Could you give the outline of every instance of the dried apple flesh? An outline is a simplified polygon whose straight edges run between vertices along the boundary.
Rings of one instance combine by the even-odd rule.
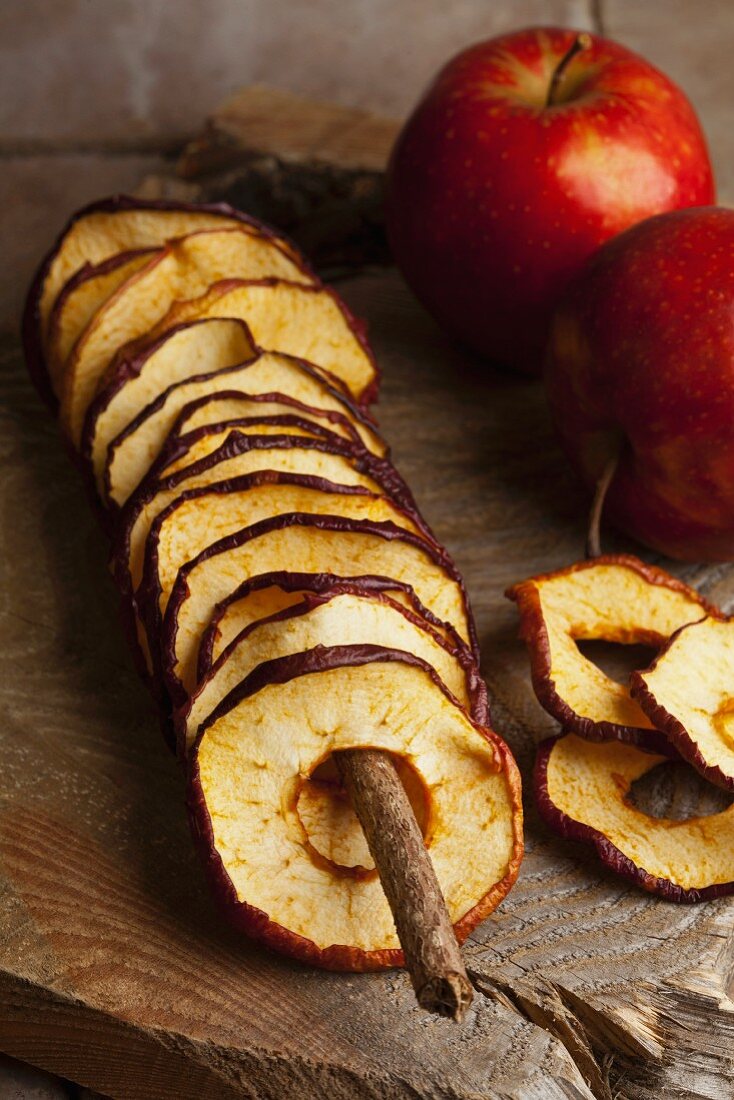
[[[350,945],[353,965],[369,963],[365,953],[396,952],[399,947],[392,917],[379,881],[374,875],[339,873],[314,854],[305,822],[298,812],[299,787],[334,751],[362,746],[377,747],[407,760],[424,787],[427,812],[425,839],[453,921],[461,937],[494,907],[514,877],[519,856],[517,776],[493,733],[475,726],[449,699],[422,666],[377,660],[357,667],[343,666],[296,676],[284,683],[269,684],[214,715],[197,744],[191,804],[197,827],[212,847],[231,886],[230,905],[252,919],[263,939],[276,939],[285,932],[294,953],[313,957],[312,947],[323,953],[336,945]],[[356,818],[351,818],[352,844],[340,843],[349,850],[359,849]],[[323,816],[338,814],[339,808],[324,807]]]
[[[265,350],[280,351],[316,364],[331,375],[338,385],[359,401],[367,402],[374,396],[377,380],[373,360],[345,307],[332,291],[274,279],[253,282],[241,277],[235,280],[226,280],[212,286],[197,299],[190,295],[189,300],[175,303],[153,332],[157,335],[180,323],[202,317],[225,317],[242,318],[247,324],[257,345]]]
[[[184,492],[259,472],[290,473],[319,478],[337,486],[360,486],[378,497],[384,496],[380,485],[372,477],[354,468],[347,455],[304,449],[295,445],[285,448],[260,447],[242,452],[197,471],[193,462],[180,470],[180,476],[169,488],[166,483],[131,513],[134,517],[129,536],[129,568],[133,585],[137,587],[142,575],[142,565],[146,539],[154,520]],[[191,535],[200,529],[211,532],[210,542],[216,542],[218,529],[229,534],[233,521],[238,527],[248,525],[239,521],[245,508],[242,497],[213,496],[185,506],[182,514],[191,520]],[[363,499],[341,497],[348,513],[368,512],[373,505]],[[378,509],[393,521],[399,520],[398,509],[387,502]],[[305,493],[319,511],[323,502],[322,494]],[[400,525],[416,531],[415,522],[405,515]],[[274,505],[280,494],[274,485],[271,497]],[[268,494],[266,489],[259,494],[265,502]],[[186,476],[186,470],[193,468],[190,476]]]
[[[64,367],[77,339],[91,321],[95,313],[112,294],[136,272],[146,265],[152,257],[152,250],[146,249],[116,257],[90,269],[83,268],[64,288],[62,293],[56,301],[49,321],[48,336],[46,340],[46,358],[49,374],[56,396],[60,396]]]
[[[74,219],[68,228],[59,247],[51,261],[44,282],[40,299],[39,312],[41,323],[45,327],[55,301],[66,282],[86,263],[97,264],[115,255],[134,249],[153,247],[161,245],[168,240],[202,230],[226,227],[240,228],[242,224],[236,217],[229,218],[219,213],[194,209],[174,209],[166,210],[145,208],[142,204],[137,208],[112,210],[95,210]]]
[[[667,758],[618,741],[592,743],[570,733],[540,746],[535,775],[535,792],[539,811],[548,825],[562,836],[592,844],[604,864],[644,888],[674,901],[691,902],[734,892],[734,805],[720,813],[680,821],[653,817],[636,808],[629,799],[631,784]]]
[[[294,416],[313,422],[321,432],[328,431],[349,442],[359,445],[361,441],[356,429],[342,413],[319,409],[282,394],[254,395],[234,390],[220,390],[214,395],[208,395],[186,406],[177,419],[172,432],[179,436],[188,432],[218,424],[230,425],[234,422],[265,416]]]
[[[285,394],[326,412],[343,413],[352,424],[367,448],[377,455],[384,455],[386,449],[376,432],[366,426],[350,411],[343,398],[319,377],[292,358],[274,353],[264,353],[248,362],[240,360],[244,347],[237,339],[231,352],[228,344],[223,355],[234,363],[227,369],[219,357],[216,342],[210,358],[205,351],[208,339],[205,328],[196,338],[195,346],[181,338],[185,329],[171,336],[172,346],[162,346],[154,364],[149,359],[138,379],[123,386],[95,436],[93,459],[100,489],[104,483],[108,499],[118,506],[122,505],[141,480],[158,453],[181,412],[192,402],[223,389],[240,388],[249,394]],[[171,375],[167,372],[162,376],[158,366],[166,366],[170,357],[180,372],[183,363],[181,356],[182,343],[186,354],[194,356],[193,369],[203,371],[207,362],[215,368],[212,373],[200,373],[190,380],[174,379],[170,387],[156,393],[155,386]],[[165,364],[159,362],[164,351]]]
[[[640,730],[650,729],[653,725],[631,696],[628,687],[613,680],[578,649],[577,641],[598,639],[624,644],[639,644],[660,647],[676,629],[705,615],[710,606],[691,589],[669,575],[631,557],[599,558],[520,583],[507,593],[518,604],[521,620],[521,634],[530,650],[533,685],[540,703],[566,728],[592,739],[618,738],[634,740]]]
[[[427,625],[416,622],[398,604],[379,599],[370,593],[344,592],[318,602],[291,608],[288,613],[257,623],[236,640],[197,689],[186,712],[182,727],[185,753],[191,748],[200,725],[233,688],[262,662],[301,652],[318,646],[377,645],[406,651],[420,658],[433,668],[452,695],[471,713],[473,705],[472,689],[467,666]]]
[[[257,620],[264,619],[300,602],[310,593],[322,594],[358,584],[364,591],[383,594],[425,621],[438,636],[453,649],[463,646],[470,652],[452,626],[431,615],[417,598],[410,585],[390,579],[362,574],[355,579],[345,579],[326,573],[312,574],[279,572],[260,574],[234,589],[215,610],[202,636],[198,657],[198,679],[203,680],[225,649]]]
[[[631,692],[650,720],[668,739],[688,762],[709,780],[730,790],[734,789],[734,622],[707,617],[680,630],[665,647],[650,669],[633,673]]]
[[[317,573],[327,572],[347,577],[366,573],[389,577],[410,583],[423,604],[439,618],[451,622],[464,642],[472,640],[463,590],[429,548],[413,537],[383,537],[376,526],[351,520],[330,524],[330,517],[300,516],[297,523],[280,517],[285,522],[270,521],[249,529],[242,536],[231,536],[232,544],[214,544],[180,570],[177,580],[178,598],[169,598],[164,625],[168,686],[174,698],[183,690],[189,694],[195,685],[198,641],[216,606],[245,579],[261,573],[293,568],[300,572]]]
[[[254,278],[277,276],[293,280],[310,280],[291,259],[270,240],[242,229],[204,230],[169,243],[140,270],[129,278],[98,310],[78,341],[64,369],[61,393],[61,421],[70,439],[78,448],[85,413],[112,357],[122,346],[143,336],[159,322],[175,299],[202,294],[213,282],[226,277]]]

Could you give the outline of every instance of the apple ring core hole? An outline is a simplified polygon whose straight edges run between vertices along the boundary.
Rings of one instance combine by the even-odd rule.
[[[589,639],[575,638],[574,641],[582,656],[596,666],[611,680],[626,687],[629,682],[629,676],[633,671],[645,669],[651,664],[658,651],[654,646],[635,642],[626,643],[601,639]]]
[[[710,816],[725,811],[734,801],[734,795],[710,784],[695,772],[689,765],[676,761],[666,761],[656,765],[633,782],[626,797],[626,801],[645,814],[654,818],[681,821]]]
[[[377,871],[361,826],[340,776],[331,752],[305,777],[301,779],[295,798],[294,808],[303,834],[303,842],[316,866],[329,868],[336,874],[364,880],[377,877]],[[389,753],[412,807],[425,841],[429,841],[430,796],[426,784],[417,770],[406,758],[394,753]]]

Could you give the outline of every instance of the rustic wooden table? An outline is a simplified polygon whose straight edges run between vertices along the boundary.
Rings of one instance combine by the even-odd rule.
[[[728,1000],[734,908],[726,901],[688,908],[663,903],[603,873],[588,855],[548,836],[527,799],[527,856],[517,885],[502,908],[470,939],[464,954],[478,997],[462,1029],[418,1011],[406,975],[346,976],[311,971],[257,950],[224,928],[210,902],[186,832],[181,776],[160,740],[148,700],[133,671],[115,623],[115,595],[105,572],[105,548],[55,431],[26,380],[16,345],[3,352],[2,489],[3,645],[3,798],[0,813],[0,1049],[119,1098],[338,1096],[724,1097],[731,1094],[734,1005]],[[582,546],[582,502],[552,437],[539,384],[484,371],[450,344],[410,297],[395,273],[354,277],[341,287],[351,306],[368,320],[385,377],[380,420],[422,508],[464,573],[475,608],[496,725],[512,744],[527,779],[534,743],[552,727],[533,699],[512,606],[501,595],[511,580],[576,558]],[[734,571],[686,570],[710,597],[728,602],[734,594]]]
[[[209,899],[186,832],[181,777],[159,740],[153,715],[116,628],[115,596],[105,570],[105,547],[55,432],[25,378],[17,341],[10,335],[1,342],[0,690],[5,721],[0,732],[0,1050],[79,1083],[73,1085],[0,1061],[0,1096],[21,1100],[60,1100],[82,1096],[81,1085],[129,1100],[260,1097],[597,1098],[725,1100],[733,1095],[734,906],[726,901],[682,909],[654,900],[603,873],[586,852],[548,837],[527,798],[527,855],[516,889],[466,946],[466,959],[478,996],[463,1029],[420,1014],[403,973],[364,977],[320,974],[257,951],[224,929]],[[476,613],[496,725],[514,748],[527,781],[534,743],[553,727],[532,696],[513,609],[502,597],[504,586],[523,575],[567,562],[581,553],[583,503],[553,440],[539,384],[484,371],[446,340],[390,271],[360,275],[340,287],[355,310],[367,318],[385,376],[379,418],[423,510],[464,571]],[[140,56],[95,96],[53,97],[32,61],[58,58],[58,43],[73,32],[74,81],[95,56],[106,72],[118,16],[105,11],[106,29],[82,7],[64,29],[47,20],[30,53],[22,43],[9,78],[20,109],[0,127],[0,203],[6,214],[6,242],[0,280],[0,322],[12,331],[32,264],[70,209],[100,194],[136,187],[144,176],[169,169],[161,153],[174,115],[180,125],[212,78],[195,47],[200,33],[188,0],[177,11],[183,37],[165,54],[171,77],[142,105]],[[373,77],[350,59],[321,56],[331,39],[319,31],[308,72],[326,74],[321,85],[299,69],[288,44],[304,38],[275,11],[268,59],[279,51],[294,86],[402,113],[405,83],[414,89],[451,48],[515,22],[561,21],[606,30],[659,62],[692,93],[713,143],[724,195],[733,193],[729,0],[710,0],[704,14],[687,0],[669,0],[661,28],[660,8],[628,1],[523,0],[508,12],[467,4],[452,19],[451,38],[430,43],[408,0],[380,5],[380,36],[363,27]],[[729,610],[734,609],[734,570],[725,568],[677,570]],[[410,27],[414,48],[398,83],[378,80]],[[216,96],[245,78],[239,46],[218,72]],[[695,809],[700,788],[661,785],[658,806],[671,796]],[[227,30],[238,5],[222,4],[219,51],[237,36]],[[163,0],[147,0],[144,20],[165,19]],[[349,18],[317,0],[313,17]],[[128,130],[120,120],[140,109],[146,117]],[[184,45],[188,65],[173,67]]]

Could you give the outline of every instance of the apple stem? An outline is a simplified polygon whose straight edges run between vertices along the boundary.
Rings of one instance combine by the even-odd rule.
[[[603,507],[608,490],[617,469],[619,458],[618,452],[609,460],[597,482],[589,518],[586,546],[586,558],[591,559],[602,556],[600,530]]]
[[[473,991],[434,867],[410,802],[389,754],[375,749],[347,749],[334,754],[334,758],[380,875],[381,883],[392,913],[405,961],[419,1004],[428,1011],[461,1022],[473,998]]]
[[[557,104],[559,91],[564,82],[569,64],[576,55],[592,45],[592,39],[590,33],[582,32],[576,35],[575,39],[556,67],[551,78],[546,104],[546,109]]]

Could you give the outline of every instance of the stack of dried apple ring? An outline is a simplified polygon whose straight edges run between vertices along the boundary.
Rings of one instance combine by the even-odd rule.
[[[734,892],[734,805],[713,815],[680,820],[657,818],[641,811],[629,797],[634,782],[668,759],[687,761],[704,779],[734,791],[734,623],[681,581],[633,556],[602,556],[515,584],[506,594],[519,605],[522,635],[530,652],[532,682],[540,704],[562,725],[562,734],[539,745],[534,778],[537,806],[544,821],[561,836],[593,845],[603,864],[648,890],[676,902],[694,902]],[[634,671],[627,686],[612,680],[578,648],[577,641],[596,639],[655,647],[659,651],[650,669]]]
[[[28,297],[23,330],[29,371],[59,419],[112,538],[111,561],[137,662],[159,705],[167,736],[185,765],[191,822],[218,897],[239,928],[289,955],[334,968],[370,969],[402,961],[393,921],[357,819],[335,773],[333,752],[367,746],[390,752],[412,801],[459,940],[496,907],[514,882],[523,850],[518,772],[506,745],[491,729],[472,622],[461,579],[416,508],[366,407],[377,394],[378,373],[362,328],[286,239],[227,206],[176,206],[119,197],[89,206],[74,216],[41,266]]]

